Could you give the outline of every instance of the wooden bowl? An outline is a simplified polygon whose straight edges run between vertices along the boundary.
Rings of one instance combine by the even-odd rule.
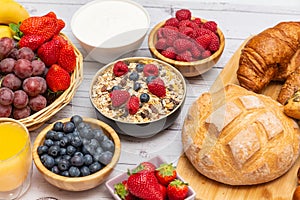
[[[217,32],[220,40],[220,48],[209,57],[204,59],[191,62],[175,61],[177,60],[170,59],[162,55],[155,47],[155,45],[157,41],[157,33],[158,29],[162,27],[165,23],[165,21],[161,21],[163,22],[158,23],[151,31],[148,38],[148,45],[151,53],[153,57],[157,58],[166,62],[174,66],[186,77],[192,77],[197,76],[206,72],[210,69],[217,63],[223,52],[225,45],[225,40],[224,36],[222,32],[218,27]],[[200,19],[205,22],[206,20]]]
[[[84,122],[87,122],[93,128],[97,128],[101,127],[106,135],[113,141],[115,145],[115,149],[113,157],[110,163],[103,168],[97,172],[87,176],[81,177],[67,177],[61,176],[50,171],[43,165],[37,152],[38,147],[43,144],[45,137],[46,133],[53,128],[54,123],[49,125],[44,129],[40,133],[35,140],[33,147],[33,159],[36,167],[45,179],[51,184],[61,189],[71,191],[82,191],[87,190],[93,188],[106,181],[107,176],[108,177],[119,160],[121,147],[120,140],[116,132],[110,126],[103,122],[99,120],[91,118],[83,118]],[[70,120],[70,118],[65,118],[61,120],[58,120],[62,122],[66,122]]]

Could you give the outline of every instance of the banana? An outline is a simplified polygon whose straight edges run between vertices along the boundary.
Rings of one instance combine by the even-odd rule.
[[[0,25],[0,38],[4,37],[8,37],[12,38],[13,36],[13,35],[9,26],[7,25]]]
[[[26,9],[20,4],[17,2],[13,0],[0,0],[0,5],[1,3],[0,10],[0,24],[4,24],[9,25],[7,24],[13,23],[17,24],[25,19],[30,17],[30,15]]]

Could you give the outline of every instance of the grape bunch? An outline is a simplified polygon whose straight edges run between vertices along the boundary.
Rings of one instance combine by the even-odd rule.
[[[115,147],[114,143],[104,132],[101,128],[93,128],[87,123],[83,121],[82,117],[78,115],[75,115],[70,118],[70,121],[64,122],[59,121],[54,124],[52,129],[47,132],[43,143],[37,148],[37,152],[43,165],[54,173],[68,177],[80,177],[92,174],[100,170],[111,162],[114,152]]]
[[[11,117],[15,119],[20,119],[25,118],[47,106],[47,101],[45,94],[47,87],[46,81],[44,77],[47,69],[43,61],[37,59],[34,52],[30,48],[26,47],[18,48],[13,39],[4,37],[0,39],[0,76],[1,80],[0,91],[0,117]]]

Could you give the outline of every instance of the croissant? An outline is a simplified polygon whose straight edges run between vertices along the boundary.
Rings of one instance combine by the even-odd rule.
[[[299,65],[300,55],[299,51],[300,47],[300,22],[281,22],[275,26],[267,29],[250,39],[242,49],[239,61],[239,66],[237,72],[237,78],[241,86],[249,90],[256,92],[260,92],[271,81],[280,81],[284,82],[292,72],[294,72]]]

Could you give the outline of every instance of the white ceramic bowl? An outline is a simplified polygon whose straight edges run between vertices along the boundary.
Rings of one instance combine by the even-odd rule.
[[[131,0],[95,0],[86,4],[77,10],[73,16],[71,22],[71,28],[74,35],[81,45],[87,52],[91,58],[101,63],[107,64],[127,53],[137,50],[141,45],[145,37],[150,25],[150,18],[148,13],[142,6]]]

